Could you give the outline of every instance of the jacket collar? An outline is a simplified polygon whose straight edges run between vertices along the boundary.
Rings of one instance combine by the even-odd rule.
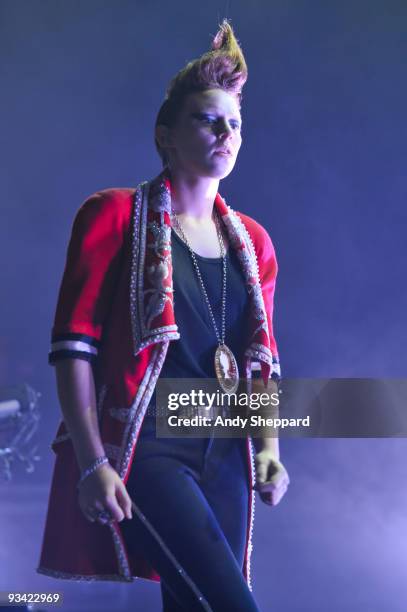
[[[159,342],[169,342],[180,337],[174,314],[171,247],[171,179],[168,171],[164,170],[154,179],[136,186],[132,242],[131,291],[131,313],[135,356],[146,347]],[[266,382],[272,368],[273,358],[270,348],[268,325],[260,281],[256,252],[249,232],[238,214],[229,207],[221,196],[217,193],[214,202],[230,244],[235,250],[242,268],[250,301],[247,342],[245,353],[245,372],[241,374],[251,378],[251,361],[260,362],[263,380]]]

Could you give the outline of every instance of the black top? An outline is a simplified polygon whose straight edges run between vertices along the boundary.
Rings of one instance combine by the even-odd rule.
[[[216,378],[214,363],[214,356],[218,343],[208,307],[187,245],[172,228],[172,251],[174,306],[174,314],[180,335],[180,339],[171,341],[160,375],[163,378]],[[243,354],[246,347],[249,300],[243,272],[235,250],[230,246],[226,255],[227,274],[226,287],[225,342],[232,351],[237,361],[240,373],[242,377]],[[195,255],[216,323],[219,335],[221,335],[222,303],[222,282],[223,266],[221,257],[215,258],[204,257],[195,253]],[[155,390],[149,404],[155,405]]]

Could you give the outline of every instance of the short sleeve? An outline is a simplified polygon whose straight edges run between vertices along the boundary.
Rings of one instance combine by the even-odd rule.
[[[55,315],[51,335],[51,349],[47,358],[51,365],[62,358],[73,357],[93,361],[98,355],[104,323],[112,303],[114,291],[120,271],[124,242],[129,223],[131,203],[130,190],[106,190],[92,195],[82,204],[75,217],[68,246],[65,267],[59,291]]]
[[[276,255],[273,243],[268,233],[264,227],[257,223],[258,233],[259,238],[257,242],[256,248],[258,260],[262,262],[260,269],[260,280],[262,292],[267,318],[270,348],[273,358],[273,362],[270,376],[278,380],[281,375],[280,363],[277,345],[274,333],[274,323],[273,319],[274,309],[274,301],[276,282],[278,267]],[[259,366],[254,376],[261,375]]]

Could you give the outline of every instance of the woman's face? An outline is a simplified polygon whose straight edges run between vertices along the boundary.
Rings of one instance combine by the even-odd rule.
[[[171,170],[180,170],[196,176],[220,179],[225,177],[232,171],[242,142],[241,131],[241,117],[237,100],[234,96],[221,89],[209,89],[202,92],[195,92],[188,95],[180,112],[175,125],[171,128],[167,128],[167,145],[166,149],[170,162]]]

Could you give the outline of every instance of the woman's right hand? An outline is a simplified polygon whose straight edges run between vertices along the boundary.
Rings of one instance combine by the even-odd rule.
[[[125,518],[132,519],[131,504],[131,499],[124,484],[116,470],[109,464],[104,464],[88,476],[85,479],[79,486],[78,502],[83,513],[88,520],[92,522],[98,521],[99,523],[104,524],[114,521],[121,521]],[[100,512],[104,512],[108,514],[110,518],[98,516]]]

